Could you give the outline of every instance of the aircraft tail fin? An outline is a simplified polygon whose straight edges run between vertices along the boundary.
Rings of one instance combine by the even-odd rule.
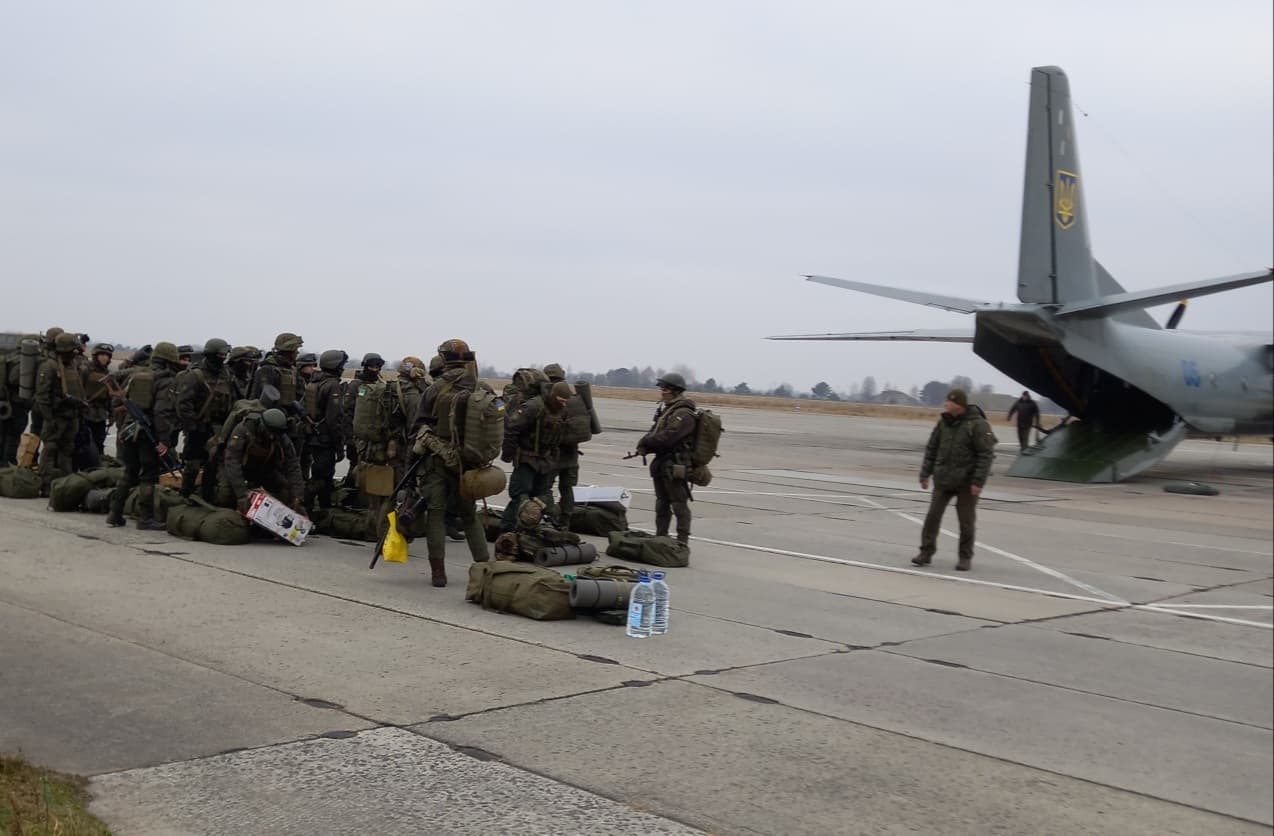
[[[1068,79],[1058,67],[1039,67],[1032,69],[1018,277],[1018,299],[1025,303],[1060,304],[1098,297],[1101,292],[1089,240],[1082,176],[1078,155]]]

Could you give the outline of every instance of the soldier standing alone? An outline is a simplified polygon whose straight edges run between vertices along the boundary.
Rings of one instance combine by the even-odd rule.
[[[697,426],[695,403],[684,396],[686,384],[682,375],[671,371],[656,381],[661,393],[661,403],[654,426],[638,443],[636,452],[642,455],[653,453],[655,457],[650,467],[655,493],[656,534],[663,537],[668,534],[672,518],[676,517],[676,539],[687,546],[691,531],[691,514],[689,503],[693,498],[688,478],[691,465],[691,450]]]

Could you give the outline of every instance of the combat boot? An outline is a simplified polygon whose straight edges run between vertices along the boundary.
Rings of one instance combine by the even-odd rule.
[[[149,531],[157,531],[166,530],[166,525],[157,521],[152,515],[148,514],[138,518],[136,525],[138,530]]]
[[[958,571],[970,571],[971,567],[971,557],[959,557],[955,569]]]
[[[108,513],[105,521],[107,526],[114,527],[121,527],[126,525],[126,520],[122,514],[122,513],[113,510]]]
[[[930,565],[932,561],[932,556],[922,552],[913,557],[911,561],[912,564],[918,566]]]
[[[440,588],[447,586],[447,579],[444,560],[440,558],[429,558],[429,562],[431,570],[431,580],[432,586]]]

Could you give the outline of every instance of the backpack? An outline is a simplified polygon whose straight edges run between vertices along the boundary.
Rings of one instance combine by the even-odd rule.
[[[353,416],[353,434],[356,439],[369,442],[383,442],[392,427],[392,417],[396,405],[401,407],[405,414],[406,409],[401,390],[401,383],[395,381],[394,391],[390,389],[390,383],[384,380],[372,383],[360,382],[355,392]]]
[[[505,561],[474,562],[470,568],[465,600],[481,604],[483,609],[514,613],[537,620],[573,619],[575,615],[570,606],[570,583],[555,571],[530,564]]]
[[[223,440],[229,439],[235,427],[246,417],[251,414],[262,413],[266,410],[258,399],[241,399],[234,403],[227,418],[222,425],[219,436]]]
[[[695,436],[690,450],[691,456],[691,466],[696,467],[704,467],[711,463],[712,459],[718,455],[717,451],[723,428],[720,416],[708,409],[698,409],[695,411],[696,425]]]
[[[565,445],[585,443],[592,438],[592,418],[588,406],[583,399],[576,395],[567,402],[561,443]]]
[[[547,376],[541,371],[532,367],[518,368],[513,374],[511,382],[504,387],[502,396],[506,404],[506,411],[511,412],[522,402],[540,395],[546,390],[549,383]]]
[[[578,505],[572,510],[569,521],[570,531],[597,536],[606,536],[615,531],[622,531],[628,528],[625,508],[617,503],[618,510],[598,505]]]
[[[488,466],[500,455],[504,440],[505,422],[505,404],[502,398],[486,388],[480,388],[475,391],[448,394],[439,398],[439,408],[446,407],[449,411],[448,425],[452,434],[450,439],[459,449],[462,464],[466,469]]]

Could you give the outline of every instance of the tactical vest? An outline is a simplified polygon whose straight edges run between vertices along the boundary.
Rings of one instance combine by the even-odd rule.
[[[129,377],[125,390],[125,397],[141,408],[148,411],[154,408],[156,397],[155,372],[149,368],[140,368],[133,372]]]
[[[358,386],[354,408],[353,425],[354,437],[360,440],[371,442],[383,442],[388,438],[394,426],[393,416],[396,407],[402,414],[406,414],[406,405],[404,401],[401,382],[396,380],[391,382],[381,381],[372,383],[362,382]]]
[[[530,450],[537,455],[543,456],[554,453],[563,443],[566,416],[564,411],[553,414],[541,400],[539,412],[532,435],[532,446]]]
[[[224,422],[231,409],[232,403],[232,394],[229,376],[226,372],[214,377],[207,369],[198,368],[190,370],[207,391],[207,395],[196,416],[197,422],[218,425]]]

